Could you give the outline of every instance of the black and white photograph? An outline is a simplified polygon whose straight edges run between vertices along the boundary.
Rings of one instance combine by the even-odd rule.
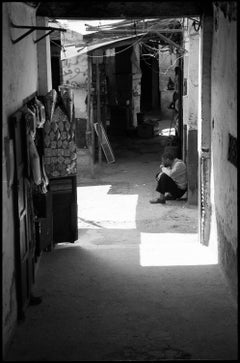
[[[156,361],[203,360],[207,361],[238,360],[238,220],[237,151],[237,1],[158,0],[154,1],[69,1],[20,2],[2,1],[2,361]]]

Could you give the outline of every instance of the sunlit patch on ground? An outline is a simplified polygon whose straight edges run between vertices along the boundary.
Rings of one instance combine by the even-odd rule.
[[[159,266],[177,266],[210,265],[218,263],[217,253],[210,248],[200,244],[198,233],[190,233],[190,221],[189,216],[174,213],[170,205],[162,207],[164,210],[155,208],[154,215],[148,204],[140,204],[142,209],[145,213],[136,215],[137,206],[139,208],[139,194],[117,194],[121,192],[119,185],[115,194],[111,194],[113,190],[111,183],[106,185],[100,185],[80,186],[77,188],[78,204],[78,230],[90,230],[86,240],[93,238],[98,240],[98,244],[106,245],[104,238],[106,238],[103,229],[120,231],[109,239],[114,246],[123,244],[122,245],[126,246],[126,233],[118,233],[122,230],[137,231],[136,235],[129,237],[132,243],[137,241],[136,246],[139,250],[139,263],[142,267]],[[170,227],[167,231],[154,231],[154,227],[157,222],[157,227],[163,229],[167,222]],[[173,228],[174,227],[182,224],[186,231],[180,232],[175,230],[175,234]],[[149,218],[150,224],[147,232],[141,232],[140,226],[145,229]],[[93,230],[99,230],[100,235],[93,234]],[[175,225],[169,225],[174,220]],[[149,217],[141,219],[140,216]],[[173,234],[168,232],[172,230]],[[149,210],[146,209],[148,205]]]
[[[200,244],[198,240],[198,234],[186,233],[141,233],[140,254],[140,265],[145,267],[156,266],[161,266],[202,265],[217,264],[218,262],[217,255],[207,247]]]
[[[136,228],[136,208],[138,200],[138,195],[108,194],[108,193],[112,185],[99,185],[97,186],[85,186],[77,188],[78,208],[78,229],[84,228],[93,229],[103,228],[120,229],[129,229]]]

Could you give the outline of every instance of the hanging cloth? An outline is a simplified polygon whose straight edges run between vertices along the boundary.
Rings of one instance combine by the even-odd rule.
[[[51,123],[57,100],[57,93],[55,89],[53,89],[47,93],[43,98],[44,103],[46,112],[46,119]]]
[[[73,121],[74,103],[74,94],[72,89],[66,86],[59,86],[60,96],[64,106],[67,114],[69,118],[70,123],[74,122]]]
[[[29,131],[30,132],[33,139],[35,139],[36,132],[37,120],[36,114],[33,110],[28,107],[27,106],[24,110],[24,115],[26,123],[26,126]]]
[[[35,98],[34,102],[36,107],[38,110],[39,117],[37,121],[37,126],[38,128],[42,128],[46,120],[46,115],[45,108],[42,102],[36,97]]]
[[[42,181],[41,168],[39,155],[33,139],[31,135],[29,134],[27,135],[29,148],[30,157],[30,161],[32,173],[33,180],[36,185],[40,185]]]

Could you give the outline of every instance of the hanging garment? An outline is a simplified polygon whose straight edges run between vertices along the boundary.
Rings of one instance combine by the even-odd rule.
[[[49,180],[46,173],[45,166],[44,156],[42,156],[41,161],[42,171],[42,175],[43,183],[47,186],[49,184]]]
[[[39,118],[37,123],[37,127],[42,128],[44,124],[46,121],[46,116],[45,107],[41,101],[36,97],[35,98],[35,106],[36,106],[38,110]]]
[[[41,168],[39,155],[33,139],[31,135],[29,134],[27,135],[29,148],[30,156],[30,161],[32,173],[33,180],[36,185],[40,185],[42,181]]]
[[[46,119],[50,121],[51,123],[52,119],[56,104],[57,100],[57,93],[55,89],[53,89],[47,93],[43,98],[44,103],[45,107],[46,115]]]
[[[33,139],[35,139],[36,131],[37,122],[36,117],[36,113],[32,110],[30,108],[26,107],[24,110],[24,117],[26,122],[26,126],[29,131],[30,132]]]
[[[74,98],[74,94],[72,89],[67,86],[61,86],[63,85],[59,86],[60,96],[63,103],[66,111],[69,118],[70,123],[72,123],[73,119]]]
[[[31,103],[29,107],[28,108],[34,113],[35,117],[35,120],[36,128],[39,121],[39,114],[37,108],[35,104]]]

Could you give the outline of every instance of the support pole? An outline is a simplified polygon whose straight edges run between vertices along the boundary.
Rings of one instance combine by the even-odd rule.
[[[97,57],[96,59],[96,84],[97,102],[97,121],[100,125],[101,121],[101,114],[100,97],[100,78],[99,65],[99,61]],[[98,142],[98,157],[99,165],[101,166],[102,161],[102,157],[101,140],[101,129],[99,129]]]
[[[95,148],[94,133],[93,118],[93,114],[92,109],[93,111],[92,98],[91,92],[92,76],[92,67],[91,58],[88,58],[88,84],[87,105],[87,113],[88,117],[87,128],[87,144],[89,152],[90,160],[90,162],[91,176],[94,177],[94,152]]]
[[[160,32],[153,29],[152,31],[151,29],[151,33],[155,33],[163,40],[167,43],[177,48],[180,52],[185,53],[187,52],[186,49],[170,39],[162,34]]]

